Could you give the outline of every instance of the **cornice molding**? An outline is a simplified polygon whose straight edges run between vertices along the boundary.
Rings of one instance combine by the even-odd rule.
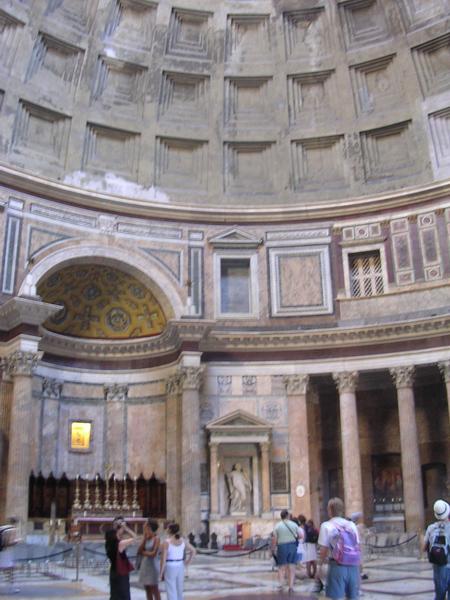
[[[213,223],[233,222],[237,224],[249,222],[290,222],[297,220],[323,219],[356,215],[409,206],[432,200],[442,199],[450,196],[450,181],[440,182],[395,192],[342,199],[338,202],[308,201],[304,206],[292,205],[280,205],[261,208],[240,206],[233,207],[213,206],[189,206],[179,203],[165,204],[139,199],[135,199],[83,189],[22,171],[6,165],[0,165],[0,184],[21,192],[90,209],[150,218]]]
[[[199,348],[203,351],[244,351],[285,350],[337,348],[370,345],[406,341],[417,339],[434,337],[450,334],[450,315],[387,324],[353,327],[337,327],[326,329],[302,331],[295,330],[283,331],[212,331]]]
[[[15,297],[0,305],[0,330],[5,331],[9,331],[22,324],[35,325],[39,325],[56,313],[61,310],[61,306],[56,305],[43,302],[38,298]]]

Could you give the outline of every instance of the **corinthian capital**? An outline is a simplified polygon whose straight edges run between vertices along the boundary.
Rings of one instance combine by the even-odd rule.
[[[181,394],[182,390],[183,377],[181,372],[176,372],[168,377],[166,381],[166,394],[169,396],[177,395]]]
[[[37,353],[18,350],[7,356],[2,359],[2,367],[6,375],[11,377],[19,375],[31,376],[36,369],[37,363],[41,356],[41,353]]]
[[[445,361],[438,363],[438,366],[440,371],[443,376],[446,383],[450,383],[450,361]]]
[[[349,371],[345,372],[339,372],[333,373],[333,379],[338,389],[339,393],[350,392],[355,392],[359,374],[357,371]]]
[[[181,367],[180,369],[183,379],[183,389],[185,390],[189,389],[194,390],[199,390],[202,384],[202,378],[204,370],[204,365],[199,367]]]
[[[396,387],[396,388],[413,387],[414,373],[415,369],[414,366],[404,366],[390,369],[390,373]]]
[[[128,397],[128,385],[124,385],[114,384],[110,385],[104,384],[104,395],[106,402],[125,402]]]
[[[306,394],[309,380],[309,374],[297,374],[295,375],[287,375],[283,377],[283,382],[285,386],[288,395],[293,395]]]

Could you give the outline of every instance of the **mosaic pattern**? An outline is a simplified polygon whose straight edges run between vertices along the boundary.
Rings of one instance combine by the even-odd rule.
[[[161,307],[151,292],[135,278],[118,270],[108,267],[94,265],[82,266],[64,268],[52,275],[38,285],[38,293],[44,301],[60,305],[62,310],[44,324],[47,329],[56,333],[83,338],[106,339],[124,339],[157,335],[162,332],[166,324],[166,319]]]

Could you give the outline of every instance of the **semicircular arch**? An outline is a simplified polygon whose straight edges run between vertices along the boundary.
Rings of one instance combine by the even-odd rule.
[[[24,296],[34,296],[39,282],[45,277],[49,276],[63,268],[71,265],[90,264],[102,264],[123,270],[132,275],[148,288],[159,302],[163,310],[167,320],[180,318],[183,314],[184,306],[180,293],[168,275],[155,259],[149,255],[127,249],[103,246],[98,244],[86,244],[81,246],[77,245],[66,246],[48,254],[32,267],[23,281],[18,294]]]

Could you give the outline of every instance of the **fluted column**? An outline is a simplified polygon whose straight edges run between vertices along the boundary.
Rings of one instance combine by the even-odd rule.
[[[126,404],[128,396],[128,385],[111,384],[113,385],[104,385],[104,395],[106,403],[106,440],[105,463],[109,472],[114,473],[118,477],[122,477],[127,471],[127,447],[126,424]]]
[[[438,365],[442,375],[443,375],[446,387],[448,415],[450,421],[450,361],[439,362],[439,365]]]
[[[31,468],[31,460],[32,438],[31,434],[32,414],[32,377],[40,357],[38,353],[17,350],[3,359],[3,367],[5,375],[12,378],[12,393],[10,418],[8,458],[6,480],[6,495],[5,512],[7,517],[15,516],[19,519],[21,532],[25,535],[28,512],[29,479]]]
[[[7,472],[8,458],[8,444],[10,425],[10,417],[13,391],[12,378],[3,373],[0,385],[0,472],[4,474]],[[7,479],[3,475],[0,479],[0,522],[4,523],[7,516],[5,512],[6,492]]]
[[[218,443],[210,443],[210,515],[217,516],[219,511],[218,484]]]
[[[309,379],[309,375],[303,374],[284,377],[288,401],[288,426],[291,502],[291,509],[294,515],[302,514],[311,515],[311,502],[309,452],[309,439],[307,413],[307,403],[306,396]],[[296,493],[299,485],[304,493],[300,496]]]
[[[166,385],[166,393],[167,397],[166,402],[166,496],[167,518],[178,522],[181,517],[181,405],[182,383],[183,376],[179,371],[167,378]]]
[[[406,527],[407,531],[417,531],[424,527],[424,505],[420,457],[417,430],[413,385],[414,367],[401,367],[393,369],[389,369],[397,390],[400,432],[402,469]]]
[[[181,523],[183,532],[187,535],[191,532],[196,534],[200,532],[201,516],[200,496],[201,492],[200,479],[200,411],[199,392],[202,381],[203,367],[182,366],[180,370],[183,376],[182,383],[181,421],[182,435],[181,478]]]
[[[267,442],[263,442],[260,444],[261,452],[261,458],[262,480],[262,510],[263,514],[268,513],[271,509],[270,482],[270,469],[269,456],[270,444]]]
[[[358,372],[339,372],[333,374],[333,378],[337,386],[339,393],[341,438],[342,454],[342,464],[344,487],[344,498],[346,514],[350,514],[353,512],[363,512],[363,500],[362,479],[361,462],[359,442],[359,434],[356,399],[356,386],[358,378]]]

